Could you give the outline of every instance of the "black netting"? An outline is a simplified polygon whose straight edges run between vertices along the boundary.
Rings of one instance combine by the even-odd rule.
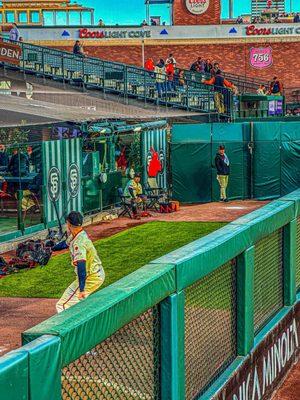
[[[254,324],[256,333],[264,326],[273,315],[283,307],[283,230],[281,229],[259,241],[255,246],[255,260],[254,283]]]
[[[297,227],[296,246],[296,285],[298,291],[300,288],[300,218],[299,217],[297,223]]]
[[[195,398],[200,393],[219,376],[222,371],[233,361],[236,356],[236,273],[235,260],[226,264],[187,289],[185,294],[186,298],[185,302],[185,334],[186,376],[186,399],[190,400]]]
[[[115,400],[158,399],[160,391],[159,381],[160,369],[159,361],[160,337],[160,326],[157,306],[131,322],[100,344],[63,369],[62,374],[62,400],[92,400],[111,399]]]

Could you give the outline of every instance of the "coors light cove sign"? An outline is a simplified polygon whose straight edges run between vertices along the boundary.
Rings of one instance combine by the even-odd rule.
[[[210,0],[185,0],[186,6],[189,12],[196,15],[200,15],[205,13],[208,9],[210,4]]]

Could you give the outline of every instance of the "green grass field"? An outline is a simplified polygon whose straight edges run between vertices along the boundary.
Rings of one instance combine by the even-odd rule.
[[[178,222],[152,222],[128,230],[108,238],[96,241],[95,245],[101,258],[106,274],[106,279],[102,288],[109,285],[136,270],[149,262],[201,237],[205,236],[225,225],[224,223]],[[71,266],[69,254],[54,256],[46,267],[38,267],[34,269],[17,273],[0,280],[0,297],[59,298],[65,289],[75,278],[74,271]]]

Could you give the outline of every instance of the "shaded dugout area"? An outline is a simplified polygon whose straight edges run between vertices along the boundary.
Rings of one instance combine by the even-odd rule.
[[[254,198],[263,200],[276,198],[286,194],[298,188],[300,184],[300,122],[285,122],[267,123],[259,122],[257,123],[225,124],[175,124],[172,131],[171,148],[171,172],[174,198],[184,203],[211,202],[219,199],[219,190],[214,163],[216,153],[220,144],[224,144],[230,161],[231,172],[228,193],[230,199],[245,199]]]

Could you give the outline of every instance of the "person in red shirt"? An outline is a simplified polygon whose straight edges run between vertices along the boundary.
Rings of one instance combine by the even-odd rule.
[[[145,65],[145,69],[149,71],[153,72],[155,68],[155,66],[154,62],[152,58],[150,58],[146,60]]]
[[[168,91],[172,91],[175,89],[174,86],[174,82],[175,68],[174,63],[170,60],[168,64],[167,64],[165,69],[167,76],[167,89]]]

